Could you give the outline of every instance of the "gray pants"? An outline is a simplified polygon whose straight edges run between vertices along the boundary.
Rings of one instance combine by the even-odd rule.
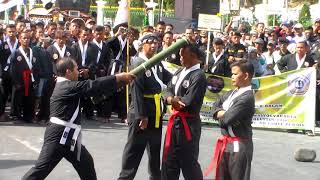
[[[228,144],[227,151],[229,152],[224,152],[219,168],[219,180],[250,180],[251,164],[253,153],[253,144],[251,139],[249,140],[244,140],[239,142],[239,151],[237,152],[233,152],[233,144]]]

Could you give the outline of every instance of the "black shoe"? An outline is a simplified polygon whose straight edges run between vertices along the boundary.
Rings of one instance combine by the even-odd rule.
[[[298,133],[298,130],[296,129],[287,129],[287,132],[290,133]]]

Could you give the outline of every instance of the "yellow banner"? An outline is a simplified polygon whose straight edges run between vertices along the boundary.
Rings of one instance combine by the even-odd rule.
[[[253,118],[252,123],[252,127],[289,129],[300,129],[313,130],[315,121],[315,109],[316,87],[316,70],[313,68],[308,68],[289,72],[278,75],[255,78],[252,81],[252,88],[255,89],[255,100],[256,112]],[[231,78],[215,76],[215,75],[206,74],[208,84],[206,93],[200,115],[202,122],[211,123],[217,123],[217,121],[213,119],[212,110],[212,106],[215,101],[218,100],[221,95],[234,88],[231,83]],[[165,62],[164,61],[165,68],[172,72],[178,69],[178,66]]]

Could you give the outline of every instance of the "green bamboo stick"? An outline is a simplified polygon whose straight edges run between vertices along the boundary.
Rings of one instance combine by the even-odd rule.
[[[189,44],[189,41],[185,38],[181,38],[183,39],[180,39],[176,42],[166,49],[157,54],[134,69],[129,72],[137,76],[143,73],[147,70],[149,69],[163,60],[167,57],[174,53],[175,51],[179,49],[185,45]]]

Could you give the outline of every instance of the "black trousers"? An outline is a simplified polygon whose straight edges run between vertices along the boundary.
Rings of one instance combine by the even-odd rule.
[[[89,118],[93,117],[94,113],[94,106],[90,98],[91,97],[85,96],[83,97],[81,97],[81,101],[80,101],[81,103],[80,104],[82,108],[82,113],[84,113],[84,115],[88,118]]]
[[[160,180],[161,176],[160,171],[160,158],[161,144],[162,126],[159,128],[154,128],[154,119],[152,122],[149,118],[148,128],[142,131],[139,127],[139,120],[129,121],[129,126],[128,139],[124,149],[122,160],[122,169],[119,176],[118,180],[133,180],[135,176],[139,166],[141,160],[144,153],[145,148],[147,148],[148,160],[149,158],[148,167],[148,171],[150,176],[149,179],[152,180]]]
[[[54,79],[48,79],[48,80],[44,85],[43,89],[42,90],[42,96],[40,98],[40,105],[39,109],[38,118],[40,120],[44,120],[48,121],[49,120],[50,110],[50,98],[53,92],[54,86],[55,88],[55,83]]]
[[[31,82],[29,90],[29,95],[27,96],[25,96],[25,92],[24,87],[22,87],[18,89],[14,86],[13,85],[12,92],[11,112],[11,115],[18,117],[22,117],[20,116],[23,115],[23,120],[26,122],[30,122],[33,120],[34,116],[34,106],[35,100],[34,91]]]
[[[200,119],[192,119],[187,121],[189,125],[192,137],[192,141],[187,141],[185,134],[184,128],[182,123],[180,119],[175,120],[173,129],[172,130],[170,148],[166,160],[162,161],[161,176],[162,180],[179,180],[180,172],[181,169],[185,180],[202,180],[203,177],[200,165],[198,162],[199,150],[199,142],[201,134],[201,124]]]
[[[233,147],[232,143],[230,148],[231,152],[226,152],[223,154],[219,168],[219,180],[250,180],[251,164],[253,153],[253,145],[252,140],[245,140],[239,142],[239,151],[237,152],[233,152]],[[230,144],[227,145],[230,146]]]
[[[77,160],[77,147],[74,152],[70,151],[70,146],[65,146],[58,143],[60,142],[53,142],[49,143],[45,142],[42,148],[41,152],[37,161],[34,167],[33,167],[23,176],[22,180],[42,180],[46,178],[49,174],[61,160],[63,158],[69,161],[73,166],[79,175],[81,180],[95,180],[97,179],[92,156],[90,154],[84,146],[81,147],[81,152],[80,161]]]
[[[109,111],[109,109],[108,105],[109,105],[107,100],[102,100],[102,101],[95,105],[95,109],[97,110],[97,117],[108,118],[109,114],[107,111]]]
[[[10,98],[12,91],[12,82],[10,74],[7,72],[3,72],[2,77],[2,86],[3,90],[2,95],[0,111],[0,115],[4,113],[5,111],[6,104],[7,102]]]
[[[126,97],[126,89],[124,89],[120,91],[115,93],[106,100],[106,108],[107,106],[106,113],[106,117],[109,118],[111,117],[112,112],[117,112],[119,120],[120,119],[125,119],[127,118],[127,114]]]
[[[316,118],[315,122],[317,127],[319,127],[320,123],[320,96],[319,92],[316,92],[316,111],[315,109],[316,113],[316,117],[315,120]]]

